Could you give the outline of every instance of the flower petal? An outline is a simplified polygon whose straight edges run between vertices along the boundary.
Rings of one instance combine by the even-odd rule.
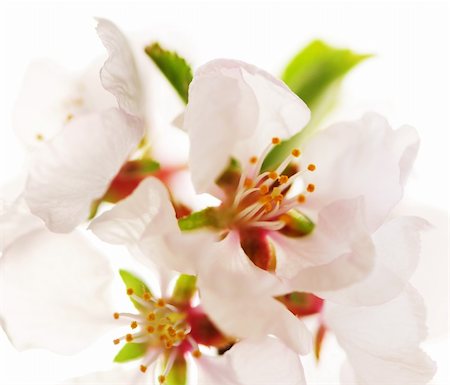
[[[107,49],[109,56],[102,69],[100,75],[103,86],[116,97],[119,107],[128,114],[138,117],[142,117],[143,113],[143,95],[138,71],[131,48],[126,38],[116,25],[107,19],[98,18],[97,32],[103,44]]]
[[[259,340],[244,340],[237,343],[227,352],[223,356],[215,357],[202,357],[198,362],[198,368],[199,378],[198,385],[213,385],[218,384],[229,385],[271,385],[275,384],[286,385],[301,385],[306,384],[303,369],[298,355],[288,348],[280,341],[271,337],[267,337]]]
[[[19,349],[44,348],[63,354],[72,354],[80,351],[102,335],[109,327],[113,327],[109,294],[109,285],[112,281],[112,272],[105,257],[101,254],[79,233],[63,234],[52,233],[43,227],[19,238],[7,247],[0,261],[0,291],[2,295],[0,312],[4,329],[14,345]]]
[[[77,384],[92,385],[144,385],[149,383],[149,373],[143,374],[136,368],[135,370],[127,370],[120,367],[116,367],[107,371],[92,373],[65,381],[63,385],[73,385]]]
[[[407,384],[426,384],[433,376],[435,372],[435,365],[419,346],[426,336],[425,319],[425,309],[421,297],[412,287],[408,287],[400,296],[391,301],[380,306],[362,307],[355,307],[327,304],[324,315],[327,326],[335,333],[339,343],[346,352],[359,384],[366,385],[376,385],[384,383]]]
[[[189,134],[191,146],[190,155],[190,164],[194,184],[198,193],[209,192],[215,181],[225,169],[232,157],[246,163],[251,156],[260,154],[270,142],[272,137],[277,136],[284,138],[289,137],[304,127],[309,120],[310,112],[306,105],[282,82],[257,67],[240,61],[220,59],[209,62],[198,69],[190,86],[189,93],[189,102],[184,116],[183,127]]]
[[[288,254],[284,258],[293,260],[301,258],[303,263],[298,264],[302,269],[292,267],[294,263],[290,261],[291,270],[298,272],[289,278],[293,290],[317,293],[321,298],[325,297],[323,290],[336,290],[350,285],[366,277],[373,267],[374,259],[374,247],[364,221],[364,199],[358,198],[334,202],[321,210],[315,230],[308,236],[296,240],[297,247],[292,247],[284,250]],[[277,252],[283,250],[278,246]],[[281,245],[286,244],[283,239]],[[318,261],[314,264],[314,258]]]
[[[375,113],[366,114],[358,121],[338,123],[316,134],[305,146],[302,159],[305,165],[311,163],[316,164],[317,170],[313,173],[304,174],[306,183],[313,182],[316,186],[315,192],[308,197],[307,205],[312,208],[319,209],[336,200],[364,196],[366,207],[367,222],[370,229],[374,230],[379,226],[402,197],[404,184],[416,155],[419,145],[419,140],[416,132],[412,127],[404,126],[394,131],[383,117]]]
[[[373,236],[373,240],[375,247],[375,261],[374,268],[366,278],[350,286],[338,291],[319,294],[334,302],[350,305],[375,305],[384,303],[398,296],[404,289],[416,268],[420,253],[420,232],[430,227],[426,221],[416,217],[400,217],[390,221],[379,228]]]
[[[272,297],[287,291],[282,282],[274,275],[255,266],[243,252],[237,240],[234,240],[231,234],[226,239],[211,247],[208,258],[203,259],[203,268],[199,271],[198,284],[203,307],[210,318],[227,334],[242,338],[261,338],[270,334],[276,336],[292,349],[302,354],[306,354],[311,349],[311,336],[305,325],[279,302]]]
[[[71,230],[87,218],[92,202],[103,195],[111,181],[133,149],[137,146],[142,136],[142,128],[131,118],[117,109],[111,109],[99,114],[89,114],[81,116],[69,122],[65,128],[49,142],[41,146],[33,155],[25,193],[25,198],[32,212],[43,219],[48,227],[53,231],[60,232],[67,232]]]

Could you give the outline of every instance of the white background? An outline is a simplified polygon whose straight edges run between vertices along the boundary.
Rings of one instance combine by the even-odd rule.
[[[0,181],[8,180],[19,172],[22,166],[23,153],[12,132],[11,111],[27,66],[33,59],[47,57],[68,68],[82,69],[104,51],[95,34],[93,16],[109,17],[131,36],[138,36],[144,42],[158,41],[169,48],[177,50],[196,67],[208,60],[219,57],[236,58],[253,63],[278,75],[290,57],[313,38],[320,38],[336,46],[348,47],[360,53],[374,53],[376,57],[359,66],[345,81],[341,105],[333,118],[353,119],[370,109],[384,114],[395,127],[407,122],[416,127],[422,139],[422,147],[405,197],[409,201],[444,209],[448,207],[449,95],[449,13],[445,3],[421,2],[310,2],[206,2],[87,2],[14,2],[2,4],[1,66]],[[0,341],[0,383],[9,384],[34,380],[44,383],[95,368],[88,356],[78,357],[76,362],[40,352],[15,353],[2,335]],[[428,344],[433,356],[445,366],[445,344],[435,339]],[[448,373],[442,368],[435,381],[436,385],[447,383]],[[105,367],[109,352],[101,360]]]

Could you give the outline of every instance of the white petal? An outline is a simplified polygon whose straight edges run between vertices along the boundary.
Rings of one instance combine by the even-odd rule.
[[[88,217],[91,203],[102,196],[105,192],[109,184],[129,155],[139,142],[142,136],[142,127],[131,118],[117,109],[111,109],[99,114],[90,114],[81,116],[69,122],[65,128],[49,142],[41,146],[33,155],[25,193],[25,198],[32,212],[43,219],[50,229],[57,232],[68,232]]]
[[[89,227],[99,238],[106,242],[116,244],[130,244],[137,243],[141,238],[148,227],[153,231],[157,229],[163,232],[172,231],[179,231],[174,209],[171,203],[168,191],[161,181],[153,177],[150,177],[143,180],[130,196],[122,200],[111,209],[94,220]]]
[[[126,38],[120,30],[111,21],[104,19],[98,19],[97,32],[103,44],[108,51],[109,57],[102,68],[100,76],[103,86],[116,97],[119,107],[127,113],[141,118],[143,114],[143,99],[140,79],[133,54],[130,46]]]
[[[383,225],[373,236],[373,240],[375,247],[375,261],[374,268],[364,280],[338,291],[319,294],[334,302],[350,305],[374,305],[386,302],[398,296],[404,289],[416,268],[420,253],[420,232],[429,228],[428,222],[416,217],[399,217]]]
[[[109,294],[109,285],[112,280],[112,273],[106,258],[101,254],[83,237],[79,233],[63,234],[55,234],[41,228],[23,236],[8,246],[0,260],[1,319],[5,330],[12,342],[18,349],[45,348],[61,354],[70,354],[80,351],[101,336],[109,327],[113,327]]]
[[[168,191],[162,182],[155,178],[149,177],[142,181],[132,194],[117,204],[110,210],[93,221],[90,228],[100,239],[113,244],[124,244],[131,248],[133,255],[140,259],[143,263],[151,265],[155,264],[159,268],[174,270],[184,273],[195,274],[197,270],[197,259],[202,255],[200,251],[207,240],[214,238],[212,234],[197,231],[193,234],[181,234]],[[134,248],[140,249],[137,253]]]
[[[244,340],[237,343],[227,352],[223,356],[215,357],[203,357],[198,361],[198,368],[199,378],[198,385],[270,385],[276,384],[283,385],[302,385],[306,384],[303,371],[303,368],[298,355],[288,348],[281,342],[275,338],[268,337],[258,340]]]
[[[216,179],[229,163],[231,156],[242,162],[247,162],[251,156],[260,154],[270,142],[272,137],[277,136],[284,138],[289,137],[304,127],[309,120],[310,112],[306,105],[282,82],[257,67],[239,61],[220,59],[207,63],[196,72],[189,90],[189,101],[184,117],[183,127],[189,134],[191,143],[190,160],[194,185],[199,193],[210,191]]]
[[[24,78],[23,85],[15,105],[13,115],[13,123],[15,131],[24,144],[31,147],[41,144],[43,140],[51,139],[55,134],[59,132],[67,120],[68,114],[78,114],[80,107],[78,103],[80,96],[76,83],[76,77],[61,67],[53,63],[43,61],[32,63],[28,68]]]
[[[399,297],[381,306],[361,307],[354,307],[326,304],[324,316],[327,326],[335,333],[339,343],[346,352],[349,361],[352,366],[359,384],[363,385],[396,384],[426,384],[433,377],[435,370],[435,365],[419,346],[426,336],[425,321],[425,311],[422,300],[418,294],[412,287],[408,287]]]
[[[63,382],[64,385],[76,385],[74,384],[89,385],[144,385],[149,383],[149,373],[144,374],[140,372],[138,368],[133,369],[124,369],[121,367],[115,367],[115,368],[107,371],[92,373]]]
[[[321,210],[316,227],[311,235],[296,240],[297,247],[287,250],[288,254],[285,258],[306,260],[309,264],[303,263],[303,268],[289,279],[294,291],[305,291],[317,293],[326,290],[336,290],[350,285],[366,277],[373,268],[374,258],[374,246],[364,222],[364,202],[362,198],[338,201]],[[320,297],[325,297],[325,293],[319,293]],[[319,262],[314,264],[315,257]],[[281,250],[278,246],[277,251]]]
[[[421,257],[417,268],[411,280],[412,283],[424,297],[429,314],[427,322],[429,329],[431,338],[445,335],[448,333],[449,315],[446,307],[441,305],[444,303],[449,303],[448,276],[449,269],[448,246],[448,236],[449,232],[448,212],[442,210],[413,203],[405,203],[395,209],[396,215],[416,215],[425,219],[431,224],[432,228],[426,231],[421,234]],[[432,284],[429,278],[432,277]]]
[[[298,355],[284,345],[281,341],[270,337],[255,341],[251,341],[245,340],[238,343],[228,352],[240,384],[257,385],[270,385],[274,384],[285,385],[301,385],[306,384],[303,371],[303,368]]]
[[[286,291],[285,285],[272,274],[256,267],[243,252],[237,240],[233,240],[231,234],[223,241],[219,242],[219,247],[213,248],[207,258],[203,259],[204,263],[203,269],[199,271],[198,283],[202,305],[209,316],[225,333],[241,338],[259,338],[272,334],[284,341],[284,343],[299,353],[306,354],[311,349],[311,337],[305,325],[279,302],[272,297]]]
[[[353,198],[359,196],[364,196],[367,208],[367,222],[370,229],[374,230],[378,227],[401,198],[405,181],[416,155],[419,145],[419,141],[416,131],[411,127],[404,126],[397,130],[392,130],[386,120],[375,113],[363,115],[361,120],[336,124],[316,134],[305,146],[301,160],[305,165],[312,163],[317,164],[317,171],[305,174],[306,183],[313,182],[316,186],[315,192],[308,197],[307,206],[317,209],[324,206],[335,200]]]

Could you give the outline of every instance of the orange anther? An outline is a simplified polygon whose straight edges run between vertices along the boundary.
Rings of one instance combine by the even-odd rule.
[[[315,188],[315,185],[313,184],[308,184],[306,190],[307,188],[307,191],[311,193],[314,192]]]
[[[45,140],[44,139],[44,137],[41,133],[37,133],[36,136],[36,140],[41,141]]]
[[[252,179],[248,178],[247,177],[244,181],[244,187],[247,188],[247,189],[252,187],[253,183]]]
[[[276,145],[280,143],[281,141],[279,137],[273,137],[272,140],[272,144]]]
[[[127,334],[125,338],[127,342],[131,342],[133,339],[133,338],[132,334]]]
[[[272,204],[269,202],[264,205],[264,209],[266,212],[270,212],[273,208]]]
[[[146,329],[148,333],[152,333],[156,330],[155,329],[154,327],[150,325],[149,327],[148,325]]]
[[[140,371],[143,373],[145,373],[147,369],[147,366],[143,365],[140,365]]]
[[[252,164],[256,164],[258,160],[259,159],[255,156],[252,156],[249,160],[250,163]]]
[[[282,197],[284,196],[280,194],[278,195],[277,195],[273,198],[275,202],[279,202],[281,203],[284,197]]]
[[[167,349],[171,349],[173,346],[173,345],[172,341],[167,341],[165,345],[165,346]]]
[[[183,331],[179,331],[177,334],[177,337],[181,339],[185,337],[185,335]]]
[[[113,315],[114,319],[119,319],[119,315],[120,317],[119,313],[115,312]]]
[[[147,315],[147,320],[152,321],[154,321],[156,317],[155,315],[156,314],[152,312]]]
[[[131,328],[133,329],[137,328],[138,324],[136,321],[132,321],[130,325]]]
[[[131,288],[127,288],[127,295],[133,295],[134,294],[134,290]]]
[[[195,349],[192,353],[192,356],[195,358],[200,358],[202,354],[201,353],[198,349],[196,351]]]
[[[266,185],[261,185],[259,189],[260,193],[263,195],[267,194],[269,191],[269,187]]]
[[[159,375],[158,378],[159,383],[161,384],[165,382],[166,378],[164,375]]]
[[[269,174],[269,178],[273,180],[276,180],[278,178],[278,174],[274,171],[271,171]]]
[[[305,195],[301,194],[297,197],[297,201],[300,203],[304,203],[306,200],[306,199]]]
[[[119,344],[120,343],[120,339],[114,339],[113,342],[115,345]]]
[[[157,306],[162,307],[163,307],[167,304],[166,303],[164,299],[158,299],[157,304]]]
[[[299,157],[301,154],[300,150],[298,149],[293,149],[291,153],[294,157]]]
[[[142,298],[146,301],[150,301],[151,297],[151,296],[149,292],[144,292]]]
[[[284,184],[288,182],[289,178],[289,177],[285,175],[281,175],[279,178],[279,182],[280,184]]]
[[[314,164],[309,164],[307,167],[308,170],[310,171],[314,171],[316,169],[316,165]]]

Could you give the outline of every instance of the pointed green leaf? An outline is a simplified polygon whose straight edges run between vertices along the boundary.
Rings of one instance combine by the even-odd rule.
[[[188,100],[188,89],[193,77],[191,68],[184,58],[180,57],[176,52],[166,50],[157,43],[151,45],[146,47],[145,51],[148,55],[161,71],[175,89],[178,94],[186,104]]]
[[[211,207],[202,210],[191,214],[185,217],[179,219],[178,222],[179,228],[183,231],[189,231],[201,228],[208,227],[217,227],[217,217],[215,214],[215,209]]]
[[[137,359],[143,356],[147,349],[147,344],[143,343],[126,343],[122,348],[117,354],[114,359],[114,362],[122,363]]]
[[[135,294],[141,297],[145,291],[151,293],[150,289],[147,286],[142,280],[138,278],[133,274],[125,270],[120,269],[119,273],[127,289],[132,288]],[[138,310],[142,310],[144,308],[140,304],[131,298],[130,299]]]
[[[172,297],[173,300],[178,303],[188,303],[192,298],[197,290],[196,285],[197,278],[195,276],[184,274],[179,276],[176,282]]]
[[[187,381],[187,363],[183,355],[179,354],[176,358],[172,367],[168,374],[166,379],[165,384],[170,385],[185,385]]]
[[[282,75],[283,80],[308,106],[311,110],[312,116],[308,125],[299,133],[295,135],[290,139],[281,143],[267,156],[262,167],[263,171],[274,169],[290,152],[294,147],[298,146],[315,131],[321,121],[334,107],[338,99],[341,81],[348,72],[358,64],[373,55],[366,54],[358,54],[348,49],[335,48],[319,40],[314,40],[294,57],[285,69]]]

